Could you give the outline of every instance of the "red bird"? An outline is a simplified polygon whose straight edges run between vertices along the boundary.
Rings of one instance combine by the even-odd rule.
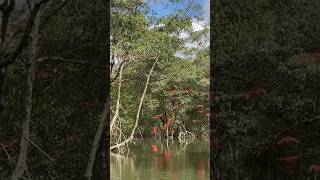
[[[278,145],[282,146],[286,146],[290,145],[299,144],[300,141],[296,138],[291,136],[286,136],[279,140]]]
[[[310,172],[319,173],[320,171],[320,165],[314,165],[314,164],[310,166],[308,170]]]
[[[268,92],[264,89],[259,87],[257,87],[253,89],[248,91],[242,95],[245,99],[247,99],[261,96],[265,96],[267,93]]]
[[[156,145],[152,144],[151,147],[152,152],[156,153],[158,150]]]
[[[291,164],[296,162],[299,158],[299,156],[287,156],[285,157],[279,158],[279,161],[283,162],[285,164]]]
[[[198,113],[202,114],[204,111],[205,110],[197,110]]]
[[[197,104],[197,109],[203,109],[205,107],[203,105],[199,104],[198,106]]]

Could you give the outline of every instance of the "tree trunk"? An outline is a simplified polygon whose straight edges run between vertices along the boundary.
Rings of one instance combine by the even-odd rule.
[[[157,58],[154,63],[152,67],[149,72],[145,86],[142,96],[140,100],[140,102],[137,113],[136,118],[135,124],[129,137],[124,141],[120,143],[110,147],[110,150],[117,148],[126,144],[132,140],[136,129],[137,128],[140,116],[140,114],[143,103],[146,93],[150,79],[151,76],[156,63],[157,63],[158,59],[159,58]]]
[[[119,75],[118,91],[117,95],[116,108],[115,113],[111,121],[110,126],[110,136],[112,133],[114,124],[116,121],[119,115],[120,102],[121,94],[122,77],[122,76],[124,65],[122,65],[120,66]]]
[[[91,150],[90,151],[88,163],[86,169],[85,176],[87,180],[90,180],[92,176],[92,171],[96,157],[96,155],[98,148],[99,142],[101,138],[106,122],[106,120],[110,110],[109,102],[109,98],[108,97],[104,106],[103,112],[101,114],[99,123],[97,131],[95,135]]]
[[[26,110],[25,119],[22,126],[22,134],[20,142],[20,150],[18,159],[13,173],[10,178],[10,180],[17,180],[21,178],[27,168],[27,162],[26,164],[27,159],[28,149],[29,143],[30,127],[32,108],[32,103],[34,72],[36,62],[36,58],[38,53],[39,31],[41,15],[40,16],[40,12],[38,16],[36,16],[32,33],[31,49],[30,56],[30,62],[29,67],[27,73],[26,85],[27,87],[26,93],[25,106]]]

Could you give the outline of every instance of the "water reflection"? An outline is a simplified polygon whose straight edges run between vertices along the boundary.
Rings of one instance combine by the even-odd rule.
[[[167,141],[158,141],[151,139],[147,139],[130,145],[130,150],[127,154],[122,156],[113,154],[110,156],[111,166],[110,164],[111,172],[111,180],[188,180],[209,180],[209,144],[204,141],[192,141],[194,142],[180,144],[179,142],[173,141],[165,142]]]

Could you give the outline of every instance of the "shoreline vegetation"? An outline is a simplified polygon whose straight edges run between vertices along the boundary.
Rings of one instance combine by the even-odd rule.
[[[195,18],[201,18],[201,15],[191,16],[187,13],[195,14],[199,13],[198,4],[187,4],[186,9],[182,8],[165,16],[150,16],[148,4],[137,1],[129,2],[112,0],[111,24],[111,43],[111,65],[112,79],[111,94],[110,151],[124,152],[134,137],[149,137],[161,139],[176,139],[182,142],[199,138],[209,140],[209,121],[210,117],[209,102],[209,49],[208,45],[209,27],[203,24],[201,28],[194,29]],[[170,3],[174,5],[179,1]]]

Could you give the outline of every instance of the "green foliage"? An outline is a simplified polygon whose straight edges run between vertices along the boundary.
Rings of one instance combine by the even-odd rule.
[[[208,36],[208,29],[202,31],[198,33],[193,33],[192,26],[193,18],[188,15],[187,11],[194,6],[193,13],[198,11],[195,4],[189,4],[189,9],[184,10],[180,9],[167,16],[158,17],[150,15],[146,4],[136,2],[135,7],[128,5],[134,2],[122,1],[113,1],[114,9],[112,16],[112,26],[120,28],[114,28],[111,33],[112,39],[112,52],[124,60],[129,61],[125,66],[123,77],[123,86],[121,92],[121,108],[120,112],[122,130],[128,135],[133,125],[142,93],[146,80],[146,76],[154,61],[154,58],[158,58],[158,62],[152,75],[145,100],[143,105],[141,119],[138,125],[145,130],[144,134],[150,136],[150,129],[154,126],[163,126],[162,122],[153,119],[159,108],[168,112],[168,118],[175,116],[177,121],[185,125],[190,130],[201,131],[198,129],[192,129],[192,117],[203,119],[208,126],[208,120],[205,116],[197,114],[195,108],[198,103],[204,103],[208,108],[208,97],[203,95],[209,88],[208,78],[209,74],[209,57],[208,48],[198,51],[192,50],[196,57],[196,60],[177,57],[176,52],[185,50],[185,43],[190,42],[194,43],[204,36]],[[112,86],[113,108],[115,110],[115,102],[117,95],[117,80]],[[173,86],[177,87],[179,92],[174,96],[167,91]],[[189,32],[191,37],[188,39],[184,39],[179,36],[182,32]],[[171,101],[175,100],[177,104],[173,106]],[[192,92],[185,91],[189,88]],[[132,23],[135,25],[128,25]]]

